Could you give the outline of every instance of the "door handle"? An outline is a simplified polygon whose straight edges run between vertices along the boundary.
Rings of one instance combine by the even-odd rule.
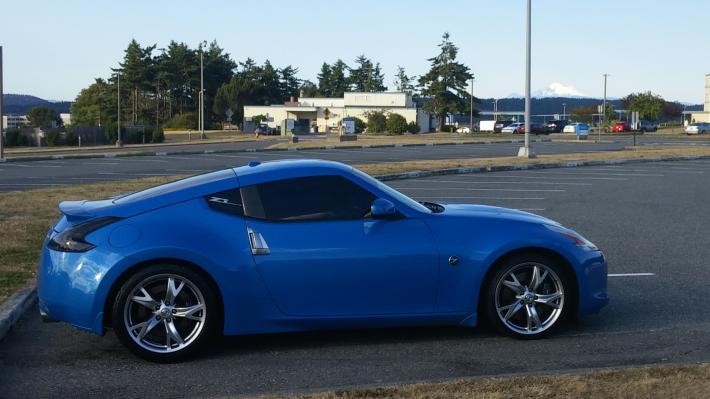
[[[257,232],[250,228],[247,229],[251,250],[253,255],[268,255],[270,252],[268,245],[262,235],[258,232]]]

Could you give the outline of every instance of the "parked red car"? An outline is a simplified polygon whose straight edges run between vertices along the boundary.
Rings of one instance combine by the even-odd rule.
[[[627,122],[622,121],[620,122],[616,122],[612,129],[613,132],[627,132],[631,131],[631,127],[629,123]]]

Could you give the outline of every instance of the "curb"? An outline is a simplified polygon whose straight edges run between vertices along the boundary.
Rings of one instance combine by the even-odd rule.
[[[41,156],[33,156],[5,158],[2,162],[25,162],[55,160],[72,159],[87,159],[149,156],[192,155],[236,153],[255,152],[270,152],[295,151],[345,149],[388,148],[413,147],[426,147],[460,145],[516,144],[522,143],[523,139],[517,139],[513,140],[500,140],[467,142],[463,141],[451,142],[429,143],[397,144],[353,145],[341,146],[326,145],[314,147],[265,148],[253,148],[226,150],[174,151],[175,152],[163,151],[143,151],[121,152],[114,152],[87,154],[60,154]],[[534,143],[552,142],[552,139],[535,139],[530,141]]]
[[[0,341],[5,337],[12,327],[22,315],[30,309],[37,301],[37,293],[36,286],[25,288],[14,293],[6,300],[0,304]]]

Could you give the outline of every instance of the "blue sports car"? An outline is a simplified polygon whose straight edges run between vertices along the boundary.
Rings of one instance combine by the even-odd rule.
[[[598,312],[607,302],[607,264],[601,251],[582,236],[549,219],[524,212],[489,206],[417,202],[348,165],[316,160],[259,163],[205,174],[106,200],[62,202],[59,207],[63,215],[47,235],[42,251],[38,280],[39,306],[44,321],[65,321],[81,329],[101,335],[112,327],[120,341],[138,355],[156,362],[174,361],[195,353],[217,333],[232,335],[327,329],[430,325],[458,325],[472,327],[485,320],[502,333],[518,338],[538,338],[551,332],[564,318]]]

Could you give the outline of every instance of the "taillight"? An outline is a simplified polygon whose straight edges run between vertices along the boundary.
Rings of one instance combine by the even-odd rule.
[[[53,237],[48,244],[49,248],[57,251],[68,252],[85,252],[95,247],[95,245],[86,241],[85,237],[89,234],[98,229],[122,219],[117,217],[101,217],[67,228]]]

